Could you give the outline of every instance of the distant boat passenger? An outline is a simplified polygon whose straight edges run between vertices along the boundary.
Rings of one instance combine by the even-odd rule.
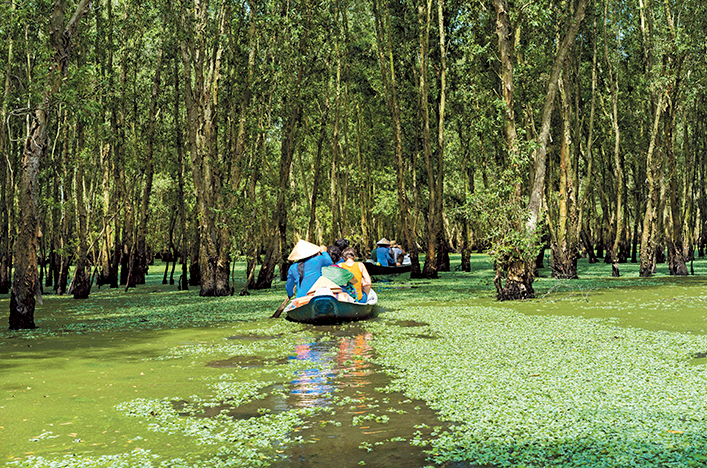
[[[377,262],[382,266],[395,266],[395,262],[393,257],[390,251],[390,242],[385,238],[383,238],[377,242],[376,254]]]
[[[300,239],[287,259],[294,262],[290,267],[288,271],[286,287],[287,294],[292,297],[296,289],[296,298],[304,297],[314,284],[322,275],[321,268],[334,264],[325,246],[319,246]]]
[[[395,242],[396,241],[391,241],[390,251],[394,260],[393,264],[398,266],[402,265],[406,253],[401,249],[400,245]]]

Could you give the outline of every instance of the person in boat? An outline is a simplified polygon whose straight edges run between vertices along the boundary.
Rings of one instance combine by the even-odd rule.
[[[335,266],[345,261],[341,257],[341,252],[346,249],[349,245],[348,239],[342,238],[334,241],[333,245],[329,247],[328,251]]]
[[[390,242],[385,238],[383,238],[377,242],[376,254],[377,262],[382,266],[388,267],[389,266],[395,266],[395,262],[392,255],[390,251]]]
[[[351,245],[348,239],[344,238],[339,238],[341,239],[337,239],[334,243],[342,252]]]
[[[341,258],[341,253],[342,249],[340,249],[334,242],[334,244],[330,246],[327,248],[327,252],[330,256],[334,265],[335,265],[343,261]]]
[[[404,257],[406,253],[401,249],[400,245],[395,242],[396,241],[391,241],[390,251],[392,255],[394,262],[393,264],[398,266],[402,265]]]
[[[297,298],[305,296],[312,286],[322,275],[321,268],[334,264],[328,252],[326,246],[318,246],[304,240],[300,240],[287,259],[293,262],[288,271],[286,286],[286,292],[291,297],[296,294]]]
[[[356,261],[356,253],[354,249],[348,246],[342,253],[342,259],[345,261],[337,266],[350,272],[355,276],[350,281],[356,292],[356,301],[362,303],[366,303],[369,295],[372,282],[369,274],[364,264]]]

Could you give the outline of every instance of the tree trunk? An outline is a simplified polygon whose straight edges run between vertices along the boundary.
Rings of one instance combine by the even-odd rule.
[[[610,118],[614,135],[613,168],[614,166],[614,184],[616,188],[616,203],[614,212],[613,235],[613,243],[610,249],[610,257],[612,265],[612,277],[620,277],[619,258],[619,248],[624,234],[625,218],[624,208],[625,186],[623,166],[620,150],[620,142],[621,138],[618,120],[618,102],[619,92],[618,75],[614,77],[614,68],[609,55],[609,49],[607,37],[608,7],[608,0],[605,2],[604,47],[605,57],[609,78],[609,84],[612,104]]]
[[[178,220],[180,228],[179,249],[179,258],[182,268],[182,272],[178,281],[178,290],[188,290],[190,285],[188,267],[189,254],[188,233],[188,223],[186,210],[185,191],[186,166],[184,160],[183,130],[181,124],[180,102],[181,102],[179,87],[179,60],[175,57],[173,71],[174,85],[174,102],[173,106],[174,110],[174,134],[178,165],[177,172],[177,200]]]
[[[556,214],[552,216],[554,210],[547,210],[551,222],[548,223],[551,236],[551,261],[552,277],[562,279],[578,279],[577,268],[577,261],[579,257],[579,224],[576,191],[576,182],[577,178],[576,169],[571,157],[572,149],[571,130],[570,126],[571,114],[570,101],[565,87],[566,79],[561,76],[558,81],[558,89],[560,93],[561,107],[560,111],[563,127],[559,169],[559,192]]]
[[[533,268],[521,261],[517,261],[509,264],[505,267],[505,271],[499,268],[496,269],[496,276],[494,281],[497,291],[497,300],[501,301],[512,300],[521,300],[530,299],[535,297],[535,293],[532,286],[534,278],[528,275],[533,275]],[[502,283],[505,275],[505,284]]]
[[[37,251],[39,228],[37,212],[37,192],[39,165],[48,142],[47,129],[49,114],[43,109],[48,109],[49,93],[45,97],[45,104],[41,110],[36,110],[35,119],[32,125],[30,137],[26,140],[23,154],[20,184],[20,194],[18,202],[21,215],[14,263],[15,273],[11,295],[9,325],[9,329],[32,329],[37,328],[34,321],[35,297],[38,288]]]
[[[265,239],[267,247],[266,248],[265,257],[260,269],[256,283],[253,289],[258,290],[267,289],[271,288],[273,280],[275,276],[275,269],[281,256],[278,248],[280,244],[280,239],[276,234],[268,233],[267,239]]]
[[[398,202],[402,220],[404,225],[405,249],[410,255],[411,263],[411,277],[420,277],[421,274],[418,255],[417,237],[410,209],[410,203],[406,191],[406,167],[402,143],[402,134],[401,109],[398,101],[395,66],[391,33],[390,15],[388,10],[380,11],[379,0],[373,0],[373,7],[378,55],[381,69],[381,73],[388,109],[391,114],[393,130],[393,142],[395,155]]]
[[[72,290],[74,299],[85,299],[89,297],[91,286],[91,275],[90,264],[88,258],[88,225],[86,205],[87,206],[84,194],[85,178],[85,164],[81,153],[84,146],[83,139],[83,122],[79,120],[77,163],[75,179],[76,193],[77,225],[78,243],[76,269]]]
[[[38,292],[37,248],[39,232],[38,211],[38,180],[39,168],[49,141],[47,133],[52,99],[60,90],[67,69],[71,40],[76,34],[79,22],[90,4],[89,0],[80,1],[72,18],[67,24],[64,17],[66,1],[58,0],[53,3],[49,23],[49,40],[54,52],[48,86],[45,91],[41,107],[35,111],[35,115],[23,152],[19,202],[21,217],[15,253],[15,276],[11,295],[9,324],[11,329],[34,329],[35,296]]]
[[[341,161],[343,153],[340,141],[341,107],[341,96],[342,92],[341,87],[341,79],[342,61],[339,43],[339,38],[337,33],[335,40],[336,72],[336,89],[334,107],[334,117],[332,137],[332,155],[330,179],[330,196],[332,220],[332,231],[331,235],[332,239],[338,239],[342,237],[342,190],[340,177],[341,165]]]
[[[312,182],[313,183],[310,201],[310,215],[306,237],[309,242],[316,243],[314,234],[316,218],[316,212],[321,175],[322,163],[322,154],[323,146],[326,136],[326,125],[329,118],[329,91],[325,92],[325,103],[320,124],[319,136],[317,143],[317,152],[314,164],[314,174]]]
[[[128,286],[133,287],[139,284],[145,284],[148,267],[147,249],[146,242],[149,218],[150,198],[152,191],[154,172],[154,165],[153,160],[157,107],[160,90],[163,48],[160,47],[156,63],[149,109],[148,125],[146,139],[146,150],[144,155],[145,171],[145,180],[140,207],[139,222],[136,240],[135,256],[132,270],[130,275],[131,279]]]
[[[559,46],[551,72],[544,104],[541,126],[541,131],[538,137],[537,146],[534,152],[534,177],[532,183],[528,207],[529,215],[527,226],[528,233],[535,233],[543,208],[543,199],[546,169],[547,144],[550,134],[550,127],[555,98],[558,88],[558,84],[564,63],[584,17],[588,0],[580,0],[565,36]],[[524,275],[519,275],[518,278],[532,278],[532,276]]]
[[[8,200],[13,200],[13,182],[11,176],[11,169],[7,163],[10,159],[9,155],[11,150],[10,137],[8,133],[8,126],[4,124],[7,120],[8,109],[11,87],[11,78],[14,42],[11,34],[7,45],[8,51],[4,84],[4,90],[0,107],[0,123],[2,123],[0,130],[0,294],[8,294],[11,288],[12,256],[10,229],[9,205]],[[11,10],[15,11],[15,2],[13,1]]]
[[[222,37],[226,34],[225,30],[230,10],[228,3],[223,3],[217,13],[218,37],[211,51],[206,36],[212,13],[208,0],[194,0],[193,25],[188,23],[185,16],[183,23],[184,32],[180,43],[188,122],[189,148],[191,157],[194,188],[197,201],[197,220],[200,239],[199,264],[201,279],[200,296],[222,296],[231,294],[230,276],[230,235],[223,202],[223,188],[218,147],[218,87],[220,82],[223,47]]]
[[[444,156],[445,150],[444,127],[446,112],[447,63],[445,30],[444,23],[444,0],[438,0],[437,7],[440,55],[439,74],[439,90],[440,96],[438,112],[438,135],[436,164],[437,176],[435,184],[436,191],[435,228],[436,234],[435,238],[437,253],[437,271],[449,272],[451,268],[449,255],[450,247],[444,227]]]
[[[658,98],[654,111],[654,121],[651,130],[651,137],[647,157],[647,172],[646,183],[648,190],[648,195],[642,230],[639,277],[652,277],[656,260],[657,236],[657,221],[659,215],[660,195],[660,173],[662,169],[662,153],[655,154],[656,142],[659,130],[660,118],[663,111],[663,94],[661,93]]]
[[[429,196],[427,215],[427,244],[425,262],[422,271],[421,278],[438,278],[436,254],[437,238],[437,191],[436,187],[437,181],[431,140],[429,102],[429,96],[430,92],[428,80],[429,70],[429,39],[430,33],[432,0],[421,0],[418,6],[419,34],[419,52],[418,56],[419,68],[419,96],[418,101],[421,107],[422,133],[423,152],[426,170]]]

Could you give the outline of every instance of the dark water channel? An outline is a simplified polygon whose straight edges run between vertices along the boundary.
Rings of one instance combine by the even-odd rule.
[[[310,327],[310,338],[303,340],[295,348],[289,359],[307,360],[321,365],[311,369],[299,371],[290,384],[286,398],[272,396],[234,409],[230,416],[239,418],[256,416],[259,408],[266,408],[273,412],[280,412],[297,407],[330,407],[333,411],[318,414],[299,427],[293,437],[301,437],[301,443],[288,447],[282,446],[281,460],[274,463],[274,467],[305,467],[309,468],[328,467],[418,467],[434,465],[426,460],[425,448],[409,443],[414,438],[427,439],[434,429],[446,428],[448,423],[439,421],[434,411],[429,408],[424,401],[412,400],[400,393],[387,393],[379,390],[390,383],[390,378],[376,365],[370,362],[375,353],[370,344],[371,335],[358,325],[352,324],[334,327]],[[242,366],[258,366],[258,362],[244,357],[238,363]],[[226,362],[210,364],[224,367],[228,366]],[[400,327],[418,325],[401,323]]]

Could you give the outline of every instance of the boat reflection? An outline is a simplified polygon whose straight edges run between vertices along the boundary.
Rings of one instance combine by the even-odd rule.
[[[290,359],[311,361],[320,365],[296,373],[296,378],[290,382],[292,384],[291,397],[293,406],[302,407],[325,406],[331,404],[330,397],[332,392],[337,388],[350,387],[360,387],[370,384],[368,377],[371,371],[369,361],[372,351],[370,344],[371,333],[360,333],[353,336],[343,337],[333,340],[316,340],[296,345],[294,355]]]

